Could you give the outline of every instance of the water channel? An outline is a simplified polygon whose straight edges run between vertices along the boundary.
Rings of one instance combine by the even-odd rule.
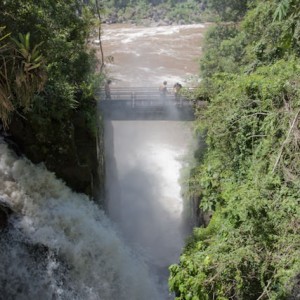
[[[161,299],[172,299],[172,295],[168,295],[167,281],[168,275],[168,265],[177,262],[184,243],[185,233],[182,215],[183,209],[183,203],[180,184],[181,175],[193,148],[192,122],[170,121],[109,121],[105,124],[106,132],[107,199],[108,213],[117,224],[126,241],[149,265],[153,275],[158,283]],[[104,27],[103,44],[105,53],[112,56],[114,63],[109,65],[109,75],[112,80],[112,87],[158,87],[166,79],[170,93],[175,82],[179,82],[184,86],[194,86],[198,80],[198,61],[201,54],[201,43],[206,26],[198,23],[198,25],[151,27],[140,27],[132,25],[111,25]]]

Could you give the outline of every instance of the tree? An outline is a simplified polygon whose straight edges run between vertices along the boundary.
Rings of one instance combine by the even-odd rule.
[[[94,70],[96,66],[95,59],[86,46],[86,39],[88,36],[92,22],[85,14],[80,15],[78,9],[80,3],[76,0],[43,0],[39,1],[35,0],[28,1],[14,0],[0,1],[0,20],[5,26],[7,32],[11,32],[11,37],[16,37],[19,32],[23,35],[30,31],[30,42],[34,45],[39,45],[39,51],[43,55],[48,79],[44,91],[33,101],[39,107],[46,106],[47,113],[61,118],[71,110],[78,106],[83,99],[83,90],[90,86],[91,74]]]
[[[248,3],[252,1],[250,0],[209,0],[208,3],[209,8],[216,11],[219,15],[222,21],[238,21],[242,19],[246,12],[248,7]]]
[[[299,38],[298,8],[285,6],[280,18],[272,19],[281,1],[272,0],[268,1],[256,1],[253,9],[249,10],[240,24],[221,24],[209,32],[202,65],[204,78],[198,91],[199,98],[210,100],[205,112],[199,110],[196,128],[206,136],[207,152],[200,158],[198,166],[193,170],[190,181],[193,195],[198,197],[201,209],[214,214],[207,228],[195,228],[180,258],[180,262],[170,267],[169,285],[178,300],[216,299],[221,300],[238,299],[242,300],[273,299],[279,300],[294,299],[299,293],[298,281],[300,269],[300,262],[298,258],[300,254],[300,218],[299,197],[300,175],[300,82],[300,53],[298,44]],[[292,36],[290,44],[284,43],[286,34]],[[300,1],[288,1],[291,5]]]
[[[297,47],[299,52],[300,50],[300,10],[299,1],[295,0],[281,0],[278,4],[273,17],[273,22],[279,21],[280,22],[285,20],[289,22],[289,28],[283,33],[282,43],[285,48]]]

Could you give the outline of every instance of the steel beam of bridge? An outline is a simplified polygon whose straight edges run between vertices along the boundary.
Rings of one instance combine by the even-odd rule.
[[[172,93],[168,93],[165,97],[161,96],[157,88],[117,88],[111,89],[111,100],[106,100],[104,92],[100,94],[100,98],[99,107],[103,114],[104,119],[115,120],[175,120],[190,121],[194,120],[194,109],[195,103],[183,95],[177,97]],[[197,105],[203,105],[203,103],[197,103]]]

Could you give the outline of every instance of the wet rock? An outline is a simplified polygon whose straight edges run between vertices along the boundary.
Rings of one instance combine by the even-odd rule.
[[[107,20],[107,23],[112,24],[118,23],[118,14],[116,13],[112,13],[114,14],[111,14]]]
[[[4,137],[4,141],[7,143],[9,148],[14,151],[17,155],[17,156],[21,156],[22,154],[22,152],[19,146],[12,140],[11,136],[8,136],[8,135]]]
[[[13,211],[12,210],[9,206],[10,205],[6,204],[0,197],[0,231],[6,228],[8,224],[8,220],[10,215],[11,215]]]
[[[212,217],[212,213],[210,212],[205,212],[200,208],[201,198],[196,196],[193,196],[188,199],[189,206],[185,209],[188,209],[187,213],[187,221],[190,223],[187,225],[191,227],[189,228],[204,226],[202,227],[207,227]]]
[[[98,147],[103,147],[99,138],[99,132],[93,132],[89,128],[84,113],[79,111],[76,111],[66,118],[63,122],[46,118],[37,118],[33,115],[27,115],[26,119],[14,116],[10,125],[11,141],[18,145],[18,150],[34,163],[39,163],[43,162],[50,171],[54,172],[56,176],[64,180],[68,186],[77,192],[86,194],[92,198],[97,199],[101,199],[104,189],[102,186],[104,179],[104,165],[100,166],[98,161],[102,161],[103,150]],[[94,128],[95,131],[99,129]]]

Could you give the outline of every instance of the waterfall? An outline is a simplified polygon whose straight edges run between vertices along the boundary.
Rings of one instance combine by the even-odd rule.
[[[0,235],[0,299],[8,300],[12,299],[29,300],[41,299],[120,300],[153,300],[160,299],[156,290],[154,279],[150,277],[146,265],[128,249],[119,237],[117,231],[111,222],[101,210],[85,195],[72,192],[62,181],[57,179],[54,174],[46,170],[43,165],[34,165],[24,158],[16,157],[8,148],[6,144],[0,143],[0,200],[8,204],[16,213],[11,216],[9,226]]]
[[[169,295],[168,286],[168,268],[170,264],[177,262],[184,245],[184,239],[187,233],[183,218],[183,202],[180,183],[183,179],[183,170],[187,171],[190,165],[188,159],[190,146],[193,150],[193,137],[191,131],[191,125],[178,121],[105,121],[105,127],[106,192],[107,209],[109,216],[115,221],[127,243],[142,255],[149,266],[152,274],[158,276],[160,283],[158,287],[161,299],[174,299],[174,295]]]

